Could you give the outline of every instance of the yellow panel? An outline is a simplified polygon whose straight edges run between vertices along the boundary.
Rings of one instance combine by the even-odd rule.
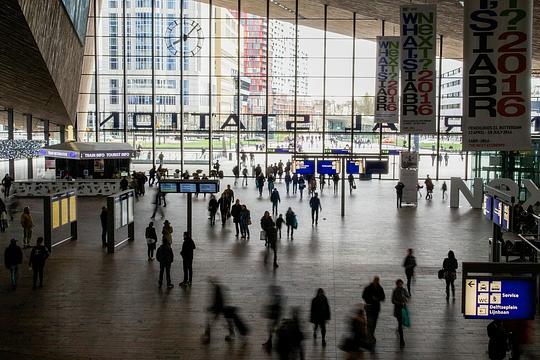
[[[68,198],[62,198],[61,203],[62,201],[61,208],[61,224],[63,225],[67,224],[69,220],[68,215]]]
[[[73,222],[77,220],[76,216],[77,212],[77,207],[76,196],[74,195],[70,197],[70,222]]]
[[[52,202],[52,228],[54,229],[60,226],[60,210],[59,205],[60,205],[58,200]]]

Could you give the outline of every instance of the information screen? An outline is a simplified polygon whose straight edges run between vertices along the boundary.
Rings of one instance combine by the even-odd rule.
[[[347,174],[360,174],[364,172],[363,161],[361,160],[347,160],[346,165],[346,170]]]
[[[177,183],[169,183],[163,182],[165,183],[160,183],[160,191],[164,193],[177,193],[178,191],[177,187]]]
[[[372,160],[366,159],[365,164],[365,173],[368,174],[388,174],[388,161],[386,160]]]
[[[217,183],[199,183],[199,192],[202,193],[215,193],[219,192],[219,184]]]
[[[483,213],[486,218],[487,219],[491,221],[492,219],[492,214],[493,200],[492,196],[485,194],[487,195],[484,195],[483,209]]]
[[[182,193],[196,193],[197,191],[197,184],[195,183],[179,183],[179,192]]]
[[[502,222],[502,218],[503,214],[502,213],[502,209],[503,203],[495,197],[493,200],[493,212],[492,217],[493,223],[500,226]]]
[[[507,204],[503,204],[502,209],[502,214],[501,227],[503,231],[510,231],[511,223],[511,206]]]
[[[134,204],[133,193],[130,194],[132,195],[128,197],[127,200],[128,219],[128,223],[132,223],[134,220]]]
[[[315,160],[298,160],[294,161],[294,172],[297,174],[307,175],[311,175],[315,173]]]
[[[534,279],[505,278],[487,277],[467,277],[465,283],[465,313],[463,317],[473,319],[498,319],[502,320],[521,319],[533,319],[535,314],[536,292]]]
[[[334,160],[318,160],[317,163],[317,173],[319,174],[330,175],[339,174],[340,172],[340,161]]]

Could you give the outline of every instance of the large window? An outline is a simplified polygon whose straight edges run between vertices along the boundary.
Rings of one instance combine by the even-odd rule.
[[[380,21],[329,6],[311,2],[308,9],[302,0],[243,0],[234,2],[218,0],[201,2],[193,0],[120,0],[96,2],[101,7],[90,13],[89,28],[86,38],[86,60],[80,94],[82,104],[78,116],[78,138],[85,141],[127,141],[140,151],[134,162],[135,169],[147,170],[164,153],[164,168],[209,172],[214,162],[219,161],[226,175],[232,175],[232,166],[256,164],[263,166],[297,156],[323,157],[335,150],[347,149],[356,155],[389,156],[392,164],[388,178],[398,178],[397,152],[410,149],[419,151],[422,159],[420,173],[444,178],[467,175],[467,155],[461,151],[461,59],[442,60],[440,124],[438,133],[420,136],[399,134],[397,127],[374,123],[373,112],[375,85],[375,38],[363,36],[365,29],[379,29],[387,35],[396,31]]]

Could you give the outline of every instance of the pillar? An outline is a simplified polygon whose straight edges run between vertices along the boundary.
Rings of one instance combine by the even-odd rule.
[[[7,109],[8,124],[8,140],[14,140],[14,113],[13,109]],[[9,159],[9,173],[11,177],[11,178],[15,179],[15,159]]]
[[[33,131],[33,126],[32,115],[30,114],[26,114],[26,124],[27,136],[27,140],[32,140],[33,136],[32,129]],[[32,180],[33,176],[33,158],[28,158],[27,161],[27,178]]]

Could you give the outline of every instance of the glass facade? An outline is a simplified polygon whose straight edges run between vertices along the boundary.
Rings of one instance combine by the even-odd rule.
[[[77,135],[80,141],[126,141],[139,150],[134,169],[147,170],[163,156],[165,168],[193,172],[199,169],[208,174],[214,161],[219,161],[227,177],[232,175],[232,168],[253,156],[253,165],[259,164],[263,167],[295,156],[328,157],[332,149],[347,149],[358,155],[377,155],[390,157],[390,173],[381,178],[396,179],[399,175],[398,150],[417,150],[421,153],[420,177],[449,178],[453,176],[471,177],[475,155],[461,152],[461,59],[437,60],[440,83],[440,108],[438,133],[420,136],[400,134],[396,128],[380,126],[373,121],[375,82],[375,38],[362,37],[363,29],[380,29],[380,35],[396,32],[382,22],[329,6],[310,3],[308,12],[302,9],[302,0],[241,0],[237,1],[151,0],[94,0],[86,40],[85,62],[77,122]]]

